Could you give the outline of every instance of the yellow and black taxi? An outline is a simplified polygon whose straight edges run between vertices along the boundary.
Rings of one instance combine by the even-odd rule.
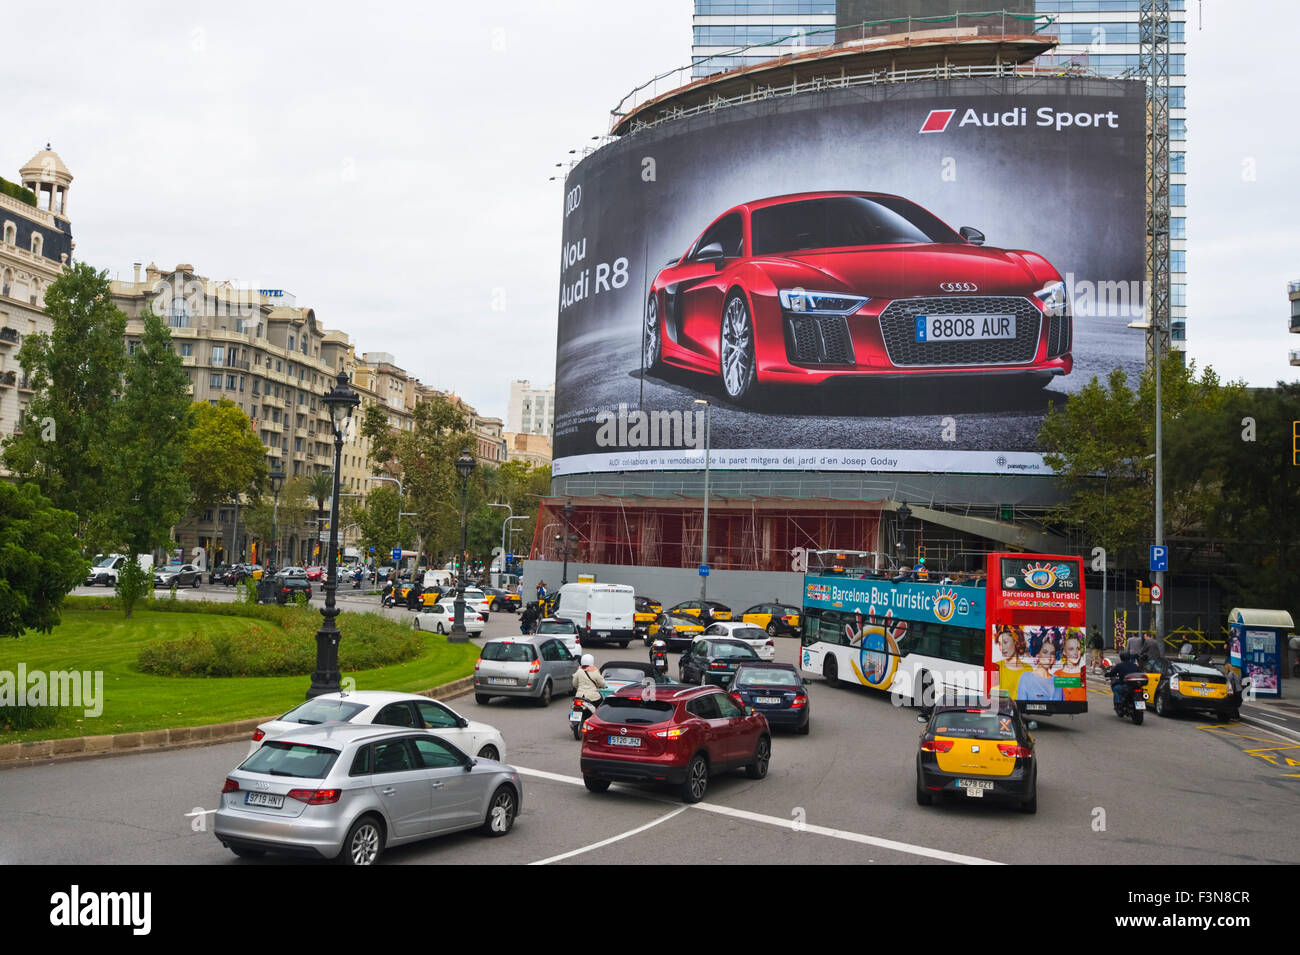
[[[662,611],[662,603],[653,597],[637,596],[635,600],[634,617],[634,630],[648,647],[652,641],[652,636],[657,630],[655,620]]]
[[[784,636],[797,638],[801,636],[800,623],[801,625],[800,609],[793,606],[773,602],[752,606],[743,612],[740,619],[745,623],[764,629],[771,637]]]
[[[386,607],[401,606],[407,605],[412,585],[406,584],[396,588],[382,599],[381,603]],[[431,607],[436,606],[443,592],[443,588],[434,587],[422,591],[420,597],[422,607]]]
[[[480,588],[488,600],[490,612],[519,612],[522,608],[522,597],[517,593],[503,589],[484,586]]]
[[[670,652],[681,652],[687,650],[705,629],[704,624],[697,617],[665,610],[655,620],[653,632],[655,639],[664,640]]]
[[[924,721],[916,763],[916,797],[918,804],[928,807],[936,796],[959,796],[964,799],[977,798],[1016,804],[1024,813],[1036,813],[1037,804],[1034,742],[1013,701],[1002,699],[987,707],[959,705],[937,705],[929,717],[919,716],[917,721]]]
[[[669,608],[668,613],[689,615],[698,618],[702,616],[703,609],[707,607],[712,618],[710,622],[719,621],[732,621],[732,609],[724,604],[714,601],[688,600]]]
[[[1148,661],[1145,670],[1148,680],[1148,693],[1154,701],[1154,708],[1158,716],[1169,717],[1180,712],[1208,712],[1223,720],[1238,717],[1238,708],[1224,673],[1217,669],[1181,660],[1157,658]]]

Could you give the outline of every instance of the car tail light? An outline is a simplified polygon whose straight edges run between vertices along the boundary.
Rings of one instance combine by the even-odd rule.
[[[1016,758],[1028,758],[1032,756],[1032,751],[1027,747],[1018,744],[1000,743],[996,745],[998,750],[1004,756]]]
[[[746,705],[745,701],[739,693],[732,692],[730,695],[732,699],[742,706]]]
[[[800,708],[807,704],[807,696],[800,694],[795,696],[791,705],[794,708]]]
[[[312,805],[332,804],[338,801],[341,795],[341,789],[292,789],[287,795],[291,798]]]
[[[727,663],[717,662],[713,662],[709,664],[710,669],[727,669],[728,667]]]
[[[290,592],[290,588],[286,587],[284,587],[281,592],[286,594]]]
[[[265,731],[258,729],[252,734],[252,741],[259,742],[263,739],[266,735]]]
[[[770,638],[766,640],[765,645],[769,647],[774,647],[774,640]]]
[[[481,658],[475,662],[474,671],[478,671],[482,662]]]
[[[586,618],[586,626],[589,630],[591,627],[591,613],[587,611]]]
[[[541,668],[540,660],[535,658],[530,667],[529,672],[533,674],[539,673]]]
[[[599,728],[597,722],[592,718],[590,718],[582,724],[582,732],[585,734],[599,732]]]
[[[222,791],[223,794],[233,792],[239,791],[240,789],[238,782],[228,777],[225,780]]]
[[[796,617],[792,615],[787,615],[782,618],[784,623],[790,626],[794,626],[796,621]]]
[[[954,745],[954,741],[950,740],[926,740],[921,743],[921,752],[945,753],[950,751]]]
[[[1172,676],[1169,682],[1170,691],[1176,692],[1180,691],[1180,676]]]
[[[648,735],[661,739],[674,739],[683,736],[686,731],[686,727],[679,726],[657,731],[653,731]]]

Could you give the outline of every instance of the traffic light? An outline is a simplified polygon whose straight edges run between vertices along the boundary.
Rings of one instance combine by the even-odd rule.
[[[1300,466],[1300,421],[1293,421],[1293,466]]]
[[[1136,580],[1137,598],[1139,603],[1150,603],[1150,588],[1144,585],[1143,580]]]

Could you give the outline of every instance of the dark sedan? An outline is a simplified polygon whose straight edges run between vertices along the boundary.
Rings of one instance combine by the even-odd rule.
[[[810,705],[805,682],[792,664],[759,663],[742,665],[736,671],[730,690],[732,698],[744,706],[751,706],[766,717],[772,727],[791,727],[804,736],[810,732],[811,722]]]
[[[297,568],[291,568],[276,575],[273,579],[273,591],[276,602],[282,604],[295,600],[298,593],[304,593],[310,601],[312,590],[311,584],[302,570]]]
[[[656,623],[650,630],[654,639],[663,640],[670,652],[684,652],[700,636],[705,628],[698,618],[666,611],[658,616]]]
[[[760,658],[748,644],[741,640],[725,638],[696,639],[687,652],[683,653],[679,661],[680,678],[682,683],[714,684],[726,687],[731,682],[737,669],[742,665],[761,662]]]

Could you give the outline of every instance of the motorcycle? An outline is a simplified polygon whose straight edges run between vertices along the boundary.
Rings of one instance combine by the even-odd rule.
[[[1116,714],[1122,719],[1130,717],[1135,725],[1142,725],[1148,698],[1147,688],[1147,677],[1141,673],[1131,673],[1123,677],[1123,691],[1115,698],[1114,707]]]
[[[574,697],[569,716],[570,727],[575,740],[580,740],[585,722],[595,711],[596,705],[579,697]]]
[[[657,672],[666,676],[668,672],[667,645],[665,641],[661,640],[655,640],[651,647],[649,656],[652,665]]]

